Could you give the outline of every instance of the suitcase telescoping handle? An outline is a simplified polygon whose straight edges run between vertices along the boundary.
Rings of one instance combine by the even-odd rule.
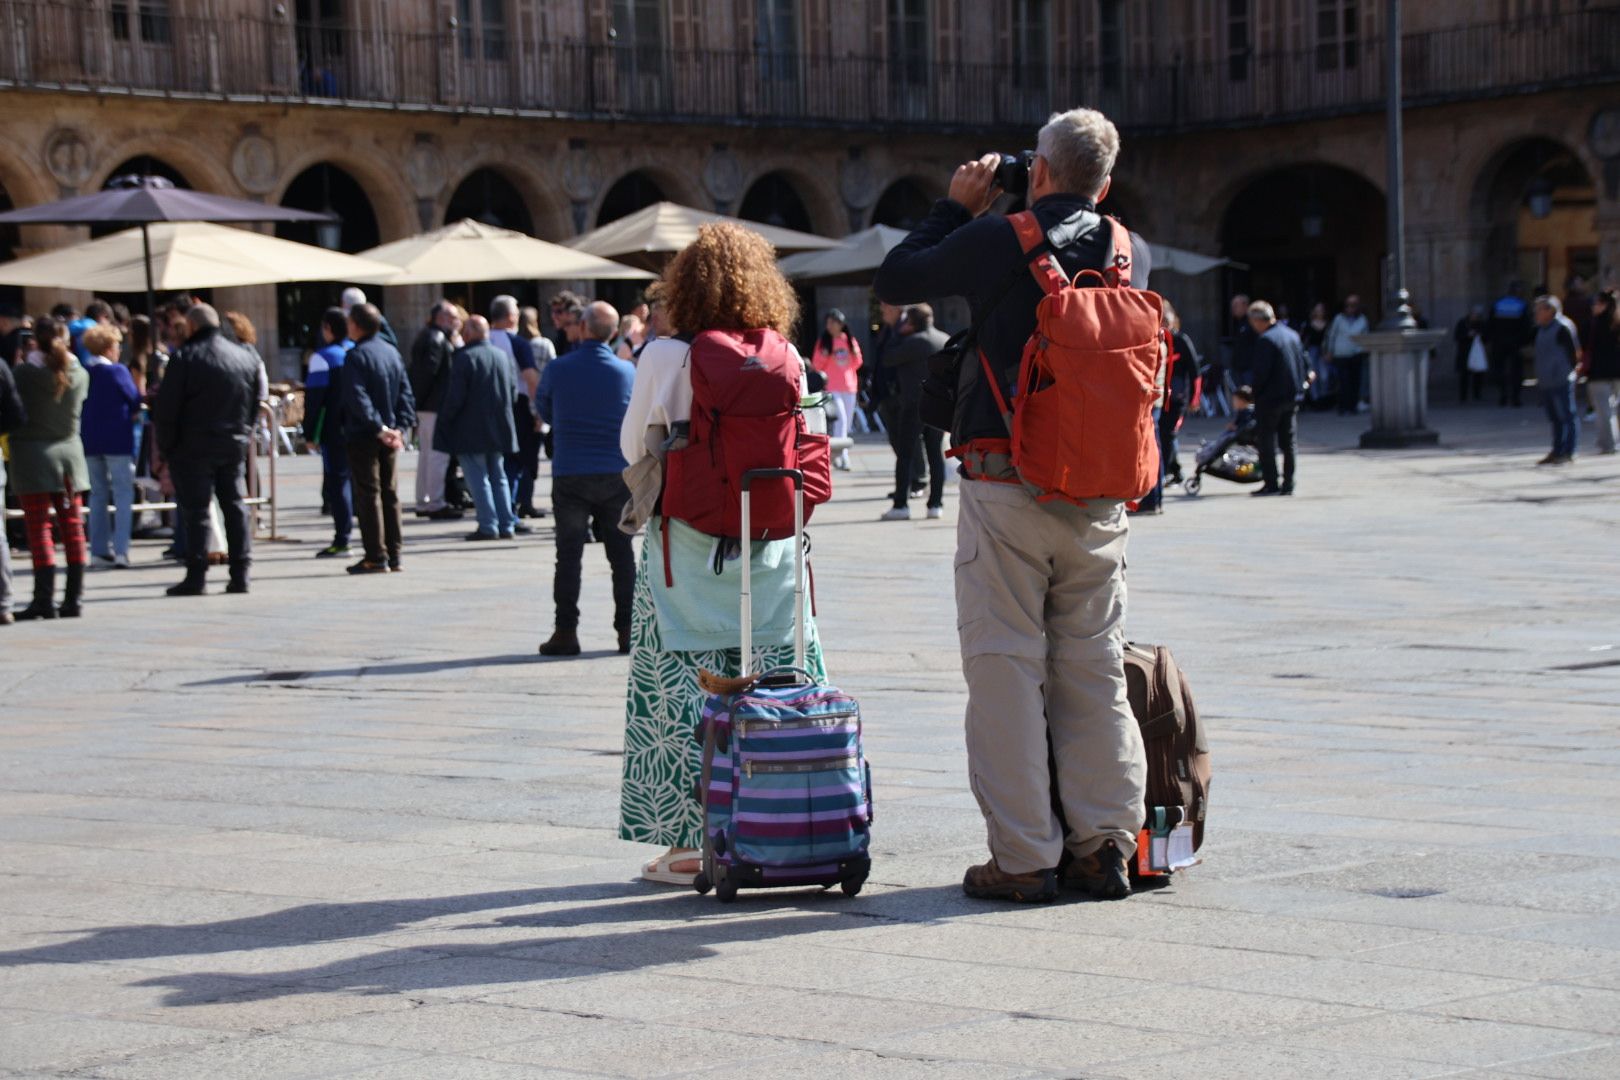
[[[741,481],[741,658],[740,675],[750,675],[753,640],[751,581],[751,483],[757,480],[786,479],[794,484],[794,547],[795,551],[794,628],[794,667],[804,669],[806,661],[806,618],[805,614],[806,560],[804,545],[804,475],[799,469],[757,469],[744,472]]]

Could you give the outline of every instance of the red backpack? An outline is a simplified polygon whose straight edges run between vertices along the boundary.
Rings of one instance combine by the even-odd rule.
[[[744,331],[707,331],[694,338],[688,359],[693,394],[688,445],[668,453],[661,512],[709,535],[740,538],[741,477],[753,469],[793,469],[803,472],[805,517],[832,495],[828,436],[809,433],[801,407],[802,365],[789,343],[773,329]],[[790,480],[769,480],[751,485],[751,540],[785,539],[794,535],[794,493]]]
[[[1157,294],[1130,287],[1131,236],[1116,219],[1106,219],[1113,232],[1113,257],[1106,271],[1083,270],[1071,281],[1050,252],[1031,262],[1031,269],[1045,292],[1037,310],[1037,327],[1025,347],[1011,407],[982,350],[980,361],[1011,435],[1010,456],[1020,478],[1040,501],[1135,500],[1147,494],[1158,481],[1158,444],[1151,412],[1160,394],[1162,300]],[[1046,239],[1033,213],[1025,212],[1009,218],[1027,255],[1035,251]],[[1087,276],[1098,278],[1100,287],[1081,287]]]

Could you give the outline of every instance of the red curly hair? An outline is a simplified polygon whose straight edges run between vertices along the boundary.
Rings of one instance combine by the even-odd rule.
[[[709,330],[747,330],[769,328],[790,338],[798,320],[800,304],[796,293],[777,267],[775,248],[759,234],[738,224],[725,222],[702,225],[696,240],[675,257],[663,274],[659,299],[663,303],[669,323],[680,333],[694,334]]]

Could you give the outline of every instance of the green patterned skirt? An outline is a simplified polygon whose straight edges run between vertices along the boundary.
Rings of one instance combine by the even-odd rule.
[[[644,544],[634,597],[619,835],[624,840],[691,849],[701,848],[702,809],[692,795],[700,769],[701,745],[697,728],[706,696],[697,683],[700,669],[731,677],[741,673],[741,648],[706,651],[669,651],[662,648],[648,575],[647,548]],[[793,665],[793,646],[755,647],[751,671]],[[826,678],[822,652],[815,633],[808,633],[806,667],[819,678]]]

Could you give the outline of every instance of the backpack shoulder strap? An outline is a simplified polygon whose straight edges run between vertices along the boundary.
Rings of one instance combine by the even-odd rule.
[[[1131,286],[1131,270],[1133,258],[1132,242],[1130,233],[1117,218],[1108,217],[1107,221],[1111,224],[1113,253],[1109,269],[1113,271],[1112,283],[1122,288]]]
[[[1068,286],[1069,282],[1051,250],[1046,232],[1042,229],[1034,212],[1026,210],[1007,219],[1012,226],[1024,253],[1029,259],[1029,267],[1037,282],[1046,294],[1055,294]]]

